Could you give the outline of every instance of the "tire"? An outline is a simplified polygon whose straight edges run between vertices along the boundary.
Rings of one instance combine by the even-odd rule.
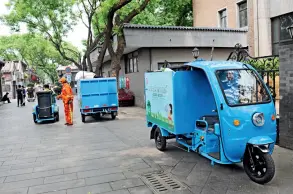
[[[133,100],[131,102],[131,106],[135,106],[135,97],[133,97]]]
[[[97,113],[93,115],[93,118],[97,120],[100,120],[101,118],[101,114],[99,113]]]
[[[59,113],[55,113],[55,121],[58,122],[59,122]]]
[[[166,150],[166,146],[167,142],[166,141],[166,137],[164,137],[162,136],[160,128],[157,128],[155,131],[154,137],[156,146],[157,149],[161,151],[165,151]]]
[[[37,123],[37,121],[36,116],[37,115],[33,114],[33,119],[34,123],[38,124]]]
[[[87,117],[83,114],[81,114],[82,122],[85,123],[85,117]]]
[[[112,111],[111,116],[112,120],[115,120],[116,118],[116,116]]]
[[[274,162],[270,154],[268,153],[264,153],[259,150],[256,148],[252,154],[252,158],[254,158],[254,164],[258,164],[258,166],[253,168],[251,164],[250,157],[248,150],[247,149],[244,156],[243,163],[244,169],[249,178],[253,181],[259,184],[265,184],[271,181],[273,178],[275,174],[275,167]]]

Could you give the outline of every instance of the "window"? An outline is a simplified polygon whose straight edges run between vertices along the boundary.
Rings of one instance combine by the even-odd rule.
[[[224,96],[228,105],[231,106],[250,104],[266,103],[271,101],[270,97],[269,92],[253,70],[241,69],[236,70],[218,70],[216,73]]]
[[[224,9],[220,11],[219,10],[219,15],[220,27],[225,28],[227,28],[227,11],[228,10]]]
[[[238,5],[239,15],[239,24],[240,28],[248,26],[247,10],[247,1],[242,1],[244,2],[240,2]]]
[[[272,51],[273,55],[278,55],[279,53],[279,43],[284,42],[291,41],[290,35],[287,29],[289,26],[293,25],[293,12],[288,14],[287,14],[273,18],[271,20],[272,41]]]
[[[139,72],[138,71],[138,51],[131,53],[126,56],[126,57],[125,63],[126,62],[125,68],[125,72],[126,74],[131,73]]]

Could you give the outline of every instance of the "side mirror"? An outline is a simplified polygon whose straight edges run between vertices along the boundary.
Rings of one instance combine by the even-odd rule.
[[[215,124],[214,125],[214,131],[215,135],[220,136],[220,127],[218,123],[217,123]]]

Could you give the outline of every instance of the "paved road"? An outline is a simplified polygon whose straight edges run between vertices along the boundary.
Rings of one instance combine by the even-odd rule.
[[[277,172],[275,179],[269,184],[264,186],[255,184],[248,179],[240,165],[224,166],[216,165],[212,167],[207,159],[201,157],[194,153],[188,153],[168,144],[168,151],[163,153],[155,149],[154,142],[149,140],[149,130],[145,125],[142,108],[122,108],[118,119],[113,121],[108,118],[99,121],[89,118],[86,124],[81,123],[80,115],[75,105],[74,126],[68,127],[63,125],[64,119],[61,106],[61,115],[60,122],[51,124],[41,124],[37,125],[33,123],[31,113],[33,104],[29,103],[26,107],[17,108],[14,100],[13,103],[0,106],[0,194],[34,194],[38,193],[57,194],[86,194],[90,193],[125,194],[148,194],[153,193],[152,187],[146,186],[150,181],[165,193],[222,194],[251,194],[255,193],[272,194],[293,194],[293,152],[277,147],[273,156],[276,164]],[[169,185],[176,185],[182,189],[177,190]],[[168,184],[159,181],[171,179]],[[144,177],[143,174],[152,172]],[[178,179],[178,183],[171,182]]]

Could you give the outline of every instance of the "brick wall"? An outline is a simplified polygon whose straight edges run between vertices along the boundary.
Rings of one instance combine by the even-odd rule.
[[[293,150],[293,93],[293,42],[289,43],[291,44],[284,45],[280,45],[279,55],[280,59],[280,146],[285,147]]]

